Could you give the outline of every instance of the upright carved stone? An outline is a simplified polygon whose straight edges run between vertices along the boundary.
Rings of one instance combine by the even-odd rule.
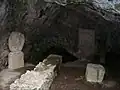
[[[8,58],[8,65],[9,63],[8,68],[11,69],[17,69],[23,67],[24,67],[24,53],[21,51],[23,47],[25,40],[24,35],[18,32],[12,32],[9,38],[8,43],[9,48],[11,52],[9,53]]]
[[[24,35],[18,32],[12,32],[9,38],[8,43],[10,51],[21,51],[23,47],[25,40],[25,39]]]

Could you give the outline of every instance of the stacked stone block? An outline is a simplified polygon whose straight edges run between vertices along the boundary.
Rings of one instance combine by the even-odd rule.
[[[8,68],[11,69],[17,69],[23,67],[24,67],[24,53],[22,51],[24,45],[25,39],[24,35],[22,33],[16,32],[12,32],[10,35],[9,39],[8,40],[8,45],[11,52],[9,53],[8,58],[8,65],[9,63]]]

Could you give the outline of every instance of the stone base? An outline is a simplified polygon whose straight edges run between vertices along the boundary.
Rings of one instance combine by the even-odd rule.
[[[89,82],[97,83],[101,83],[102,82],[104,77],[105,71],[104,67],[102,65],[94,64],[89,63],[87,66],[86,71],[86,80]]]
[[[10,52],[8,56],[8,64],[9,64],[8,68],[11,69],[17,69],[23,67],[24,67],[24,53],[21,51],[17,51],[19,52]]]

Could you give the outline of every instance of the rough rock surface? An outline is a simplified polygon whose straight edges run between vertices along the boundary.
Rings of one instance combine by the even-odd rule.
[[[114,7],[118,4],[120,4],[120,1],[118,0],[92,0],[92,1],[92,3],[98,7],[99,7],[106,10],[111,10],[111,12],[113,8],[114,10],[112,11],[119,13],[120,13],[120,11],[116,9],[118,8]],[[89,0],[87,1],[91,1],[91,0]]]
[[[8,5],[7,7],[8,3],[8,0],[1,0],[0,3],[0,25],[4,25],[5,24],[7,20],[8,10]]]
[[[120,5],[120,1],[118,0],[43,0],[47,2],[52,2],[53,3],[54,2],[60,5],[63,5],[64,6],[71,3],[79,3],[84,2],[91,3],[98,7],[103,9],[107,10],[111,11],[110,10],[114,12],[120,13],[119,9],[115,6],[117,6]]]
[[[10,35],[8,42],[8,44],[10,51],[14,52],[17,51],[21,51],[23,48],[23,46],[25,42],[25,38],[23,34],[18,32],[12,32]]]
[[[56,67],[60,67],[58,65],[61,65],[57,63],[62,61],[60,61],[61,60],[61,57],[59,55],[51,55],[51,56],[48,56],[48,58],[47,58],[48,60],[45,59],[43,62],[41,62],[35,67],[34,70],[31,71],[27,71],[26,73],[22,75],[20,79],[15,80],[15,82],[10,85],[10,90],[34,90],[34,89],[37,89],[37,90],[49,90],[50,87],[55,77],[57,76]],[[55,61],[55,63],[52,63],[52,62],[50,63],[49,61]],[[47,63],[47,60],[49,63]],[[51,60],[49,60],[50,58]],[[53,56],[53,59],[52,59]],[[55,59],[55,58],[57,58]],[[51,58],[50,57],[51,57]]]
[[[40,90],[38,89],[45,90],[49,90],[49,88],[53,80],[54,76],[55,76],[53,71],[55,66],[53,67],[51,67],[43,72],[29,71],[28,71],[23,75],[22,75],[20,79],[17,79],[14,83],[10,85],[10,90],[34,90],[35,89]]]
[[[86,75],[86,80],[89,82],[98,83],[102,83],[102,82],[104,78],[105,70],[103,66],[101,65],[94,64],[88,63],[90,64],[87,64],[86,72],[85,75],[86,73],[85,77]]]
[[[0,46],[0,53],[1,51],[0,56],[0,71],[6,68],[7,68],[8,62],[8,53],[9,55],[8,42],[7,44],[9,34],[5,35],[3,35],[3,36],[0,40],[1,41]]]

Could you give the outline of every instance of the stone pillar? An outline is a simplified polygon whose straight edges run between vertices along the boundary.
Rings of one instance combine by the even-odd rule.
[[[8,65],[9,63],[8,68],[11,69],[17,69],[23,67],[24,67],[24,53],[21,51],[23,48],[25,40],[24,35],[18,32],[12,32],[9,38],[8,43],[9,48],[11,52],[9,53],[8,58]]]

